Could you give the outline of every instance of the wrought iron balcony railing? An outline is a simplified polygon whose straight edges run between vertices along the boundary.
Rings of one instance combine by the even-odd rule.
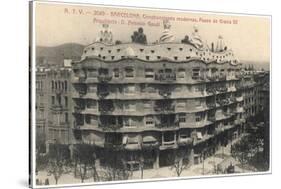
[[[119,129],[123,127],[123,125],[119,124],[114,124],[100,123],[99,126],[101,128],[105,131],[114,131]]]
[[[175,111],[175,105],[170,105],[172,106],[155,106],[154,108],[155,112],[170,113],[176,112]]]
[[[218,100],[217,103],[221,106],[223,106],[229,104],[229,100],[227,99],[220,99],[222,100]]]
[[[179,126],[179,122],[176,122],[172,123],[159,123],[155,124],[155,127],[158,128],[178,128]]]
[[[176,80],[176,74],[174,73],[158,73],[160,74],[155,74],[155,80],[157,80],[165,82],[172,82]]]
[[[211,88],[206,88],[207,95],[208,94],[215,94],[216,93],[216,89],[214,88],[209,87]]]
[[[218,78],[218,80],[222,81],[226,80],[226,75],[219,75]]]
[[[83,110],[83,108],[78,106],[75,106],[74,109],[74,113],[81,113]]]
[[[109,91],[107,90],[103,91],[98,91],[98,93],[97,93],[100,98],[104,98],[109,95]]]
[[[112,76],[105,74],[100,74],[102,75],[98,75],[98,78],[99,82],[105,83],[110,81],[112,78]]]
[[[218,78],[218,76],[216,75],[207,75],[206,78],[210,81],[216,81]]]
[[[233,96],[232,96],[229,98],[231,102],[236,102],[236,98]]]
[[[207,103],[207,107],[210,108],[215,108],[216,106],[216,104],[214,103]]]
[[[185,145],[192,144],[193,143],[193,139],[190,137],[184,138],[180,138],[179,136],[177,143],[178,141],[178,145]]]
[[[227,92],[227,87],[223,86],[224,87],[218,87],[217,86],[216,91],[221,92]]]
[[[245,87],[241,84],[236,84],[235,87],[237,90],[240,90],[244,88]]]
[[[171,91],[167,90],[160,90],[159,93],[159,95],[164,96],[162,97],[167,98],[171,97],[171,93],[172,95]]]
[[[108,108],[110,107],[100,107],[99,110],[99,112],[103,114],[111,113],[115,110],[114,109],[113,107]]]

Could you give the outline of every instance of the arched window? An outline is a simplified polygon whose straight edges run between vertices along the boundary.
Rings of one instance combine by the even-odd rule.
[[[55,82],[55,89],[57,89],[57,82]]]
[[[53,91],[54,89],[54,81],[52,80],[51,83],[51,87]]]

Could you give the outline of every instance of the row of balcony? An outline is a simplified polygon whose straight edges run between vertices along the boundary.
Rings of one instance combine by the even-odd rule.
[[[225,75],[207,75],[206,78],[210,81],[222,81],[227,80],[227,76]]]
[[[216,135],[234,127],[234,125],[226,125],[228,126],[214,128],[213,134],[211,134],[205,133],[203,136],[201,132],[196,132],[191,135],[192,136],[182,135],[177,135],[176,132],[167,134],[163,133],[160,135],[163,137],[158,137],[151,135],[140,137],[129,138],[127,136],[119,137],[118,140],[114,141],[115,142],[107,141],[100,141],[96,142],[86,141],[88,143],[96,144],[96,145],[107,148],[107,147],[111,148],[113,147],[116,149],[130,150],[153,149],[161,149],[159,150],[175,149],[181,146],[185,146],[190,145],[195,146],[200,143],[205,142],[212,138],[216,137]]]
[[[228,88],[226,86],[223,86],[219,87],[207,87],[206,90],[207,94],[213,94],[220,93],[224,93],[228,91]]]
[[[180,146],[192,145],[194,140],[194,139],[190,137],[180,138],[173,140],[160,140],[153,136],[147,136],[141,140],[137,140],[132,142],[128,142],[123,136],[122,140],[114,142],[115,143],[109,142],[95,142],[85,141],[85,142],[94,144],[98,146],[108,148],[112,148],[130,150],[152,149],[158,149],[162,150],[169,149],[174,149],[179,147]]]
[[[213,116],[208,117],[208,121],[204,120],[198,122],[188,123],[184,123],[176,121],[177,122],[169,123],[169,124],[162,122],[164,123],[156,123],[152,125],[146,126],[126,126],[125,127],[123,123],[117,123],[113,124],[107,123],[99,123],[87,124],[75,125],[75,129],[82,130],[93,130],[101,132],[109,132],[124,133],[122,132],[131,133],[135,133],[147,131],[177,131],[181,129],[195,129],[206,128],[210,126],[211,126],[218,121],[227,120],[229,120],[235,114],[228,114],[224,116],[217,118]]]
[[[104,90],[96,92],[92,92],[87,93],[86,90],[80,90],[78,91],[73,93],[73,98],[97,98],[101,99],[112,98],[116,98],[120,99],[124,98],[128,99],[130,98],[134,99],[139,98],[143,98],[148,97],[150,95],[155,98],[157,97],[156,93],[134,93],[126,94],[116,93],[112,93],[108,90]],[[173,94],[172,90],[168,89],[162,89],[158,91],[159,96],[165,99],[170,98],[181,98],[185,96],[187,97],[185,98],[191,97],[191,95],[195,98],[196,97],[200,97],[211,96],[217,94],[225,93],[229,91],[227,87],[220,87],[218,88],[206,88],[206,94],[204,90],[203,90],[199,92],[195,92],[190,94],[190,95],[187,95],[187,93],[179,94],[181,93],[175,93]]]
[[[93,82],[97,82],[95,80],[96,78],[98,82],[105,83],[109,82],[112,80],[113,76],[108,74],[101,74],[94,77],[88,77],[88,78],[85,76],[76,77],[78,76],[73,77],[72,82],[75,83]],[[191,78],[196,81],[207,82],[223,81],[230,80],[237,80],[241,78],[237,76],[232,77],[225,75],[210,75],[202,76],[204,75],[200,75],[196,76],[192,76]],[[170,73],[155,73],[151,79],[153,79],[158,82],[170,83],[175,82],[176,82],[178,78],[179,80],[183,81],[184,78],[175,76],[177,74],[172,72]],[[129,77],[127,78],[131,78],[135,76],[133,75]]]
[[[214,123],[217,121],[219,121],[231,118],[233,116],[237,113],[235,112],[226,112],[224,113],[220,116],[215,116],[213,115],[208,117],[207,120]]]
[[[207,103],[207,108],[202,107],[202,108],[194,110],[185,109],[179,108],[178,110],[174,104],[166,105],[168,106],[158,105],[154,106],[153,109],[137,111],[135,110],[128,110],[119,108],[115,108],[114,105],[103,106],[99,106],[99,108],[84,108],[81,106],[75,106],[74,109],[73,113],[80,114],[88,114],[103,115],[101,114],[108,115],[136,115],[157,114],[174,114],[186,112],[187,113],[192,113],[210,110],[215,108],[220,107],[231,104],[231,101],[227,100],[223,100],[225,101],[218,101],[221,102],[216,104],[214,103]],[[243,108],[241,107],[236,107],[236,106],[232,108],[236,108],[233,112],[243,112]]]

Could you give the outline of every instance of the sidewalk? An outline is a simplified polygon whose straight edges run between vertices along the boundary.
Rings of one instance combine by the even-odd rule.
[[[253,172],[253,170],[247,169],[242,170],[239,162],[235,160],[231,157],[230,149],[231,143],[225,147],[221,147],[213,156],[207,157],[204,161],[204,171],[203,168],[203,162],[195,165],[192,165],[186,169],[182,171],[181,177],[195,176],[206,175],[216,175],[214,167],[216,167],[225,160],[230,159],[231,165],[239,165],[235,167],[235,172]],[[177,177],[175,169],[171,169],[171,167],[164,167],[157,169],[149,169],[143,171],[143,179],[164,178],[173,177]],[[58,182],[58,184],[81,183],[81,180],[78,178],[74,178],[73,174],[68,174],[62,175]],[[48,176],[47,171],[40,171],[36,178],[40,179],[43,183],[47,177],[51,186],[55,184],[54,176]],[[133,172],[132,176],[129,177],[129,180],[137,180],[141,179],[141,171],[138,170]],[[232,141],[232,145],[237,142],[246,135],[244,135]],[[84,181],[85,183],[89,182],[93,182],[93,178],[89,178]]]
[[[232,144],[232,145],[239,141],[241,138],[245,136],[246,135],[241,135],[240,137],[234,140],[233,140],[231,144],[229,144],[225,147],[221,147],[213,156],[207,157],[204,161],[204,171],[203,168],[203,162],[195,165],[191,165],[190,167],[182,171],[181,177],[193,176],[208,175],[215,175],[215,167],[227,159],[231,159],[230,161],[232,165],[236,165],[240,164],[238,161],[233,158],[232,158],[230,150]],[[143,179],[158,178],[177,177],[175,169],[171,169],[171,167],[161,167],[163,168],[144,170],[143,173]],[[140,179],[141,177],[141,171],[134,171],[132,177],[129,179]],[[252,172],[252,170],[243,170],[237,166],[235,166],[235,171],[240,172]]]

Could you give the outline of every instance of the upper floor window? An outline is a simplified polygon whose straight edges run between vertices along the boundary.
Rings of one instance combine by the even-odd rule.
[[[120,69],[116,68],[112,71],[114,72],[114,76],[115,78],[119,78],[119,73],[120,75],[119,70]]]
[[[223,123],[225,127],[226,126],[228,125],[228,121],[224,121]]]
[[[179,122],[181,123],[185,123],[186,121],[186,114],[182,113],[180,114],[179,115]]]
[[[51,97],[52,105],[56,104],[55,103],[55,96],[53,96]]]
[[[99,71],[99,75],[108,75],[109,74],[109,70],[106,68],[100,68]]]
[[[192,71],[192,79],[199,79],[200,75],[200,68],[193,68]]]
[[[87,103],[87,108],[91,109],[95,109],[97,106],[97,102],[93,100],[89,100]]]
[[[145,78],[154,78],[154,73],[153,69],[145,69]]]
[[[178,78],[185,78],[185,69],[182,69],[182,68],[178,70]]]
[[[51,83],[51,87],[53,91],[55,86],[54,85],[54,81],[52,79]]]
[[[61,85],[61,89],[64,90],[64,82],[62,80]]]
[[[88,72],[88,77],[97,77],[97,69],[89,69]]]
[[[67,124],[68,120],[69,122],[68,113],[65,113],[65,121]]]
[[[68,97],[66,96],[64,97],[65,105],[66,106],[68,106]]]
[[[204,112],[197,112],[195,115],[195,120],[196,122],[200,122],[200,121],[204,120],[205,115]]]
[[[134,76],[134,69],[132,68],[125,68],[125,77],[128,78],[133,78]]]
[[[58,81],[58,89],[61,89],[61,83],[62,82]]]
[[[67,81],[65,79],[64,84],[64,88],[66,92],[68,88],[67,84]]]
[[[61,105],[61,96],[57,96],[57,100],[59,105]]]
[[[147,116],[145,119],[145,125],[148,126],[154,126],[154,120],[153,116]]]

